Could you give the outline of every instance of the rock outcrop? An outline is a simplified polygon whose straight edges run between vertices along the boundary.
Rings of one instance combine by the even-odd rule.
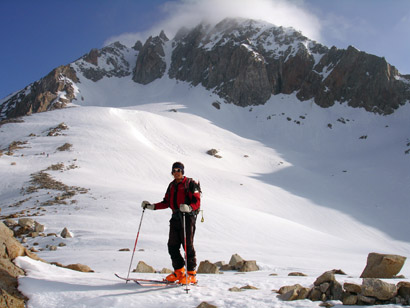
[[[0,222],[0,307],[11,307],[9,308],[25,307],[26,297],[17,290],[18,284],[17,277],[24,274],[24,271],[15,265],[12,261],[19,256],[28,256],[36,260],[40,260],[36,255],[25,248],[13,237],[13,231],[8,228],[4,223]]]
[[[385,254],[371,253],[368,255],[366,267],[360,277],[363,278],[392,278],[399,273],[403,266],[406,259],[406,257],[401,256],[397,255]]]
[[[95,82],[100,80],[105,77],[125,77],[131,75],[132,71],[131,65],[126,59],[128,54],[133,53],[133,51],[125,46],[118,42],[112,44],[101,49],[93,49],[87,54],[75,61],[73,67],[86,78]]]
[[[165,72],[166,68],[166,64],[164,58],[165,57],[164,44],[169,40],[166,36],[164,32],[162,31],[159,36],[154,37],[150,37],[143,46],[139,53],[133,73],[133,80],[138,83],[145,85],[157,79],[162,78]]]
[[[2,104],[0,104],[0,118],[14,118],[27,115],[34,113],[63,108],[64,107],[75,98],[75,85],[78,81],[76,73],[70,65],[65,65],[55,69],[46,76],[13,95]]]

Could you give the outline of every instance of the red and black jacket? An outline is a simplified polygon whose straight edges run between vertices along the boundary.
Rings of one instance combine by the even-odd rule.
[[[155,210],[162,209],[171,208],[174,213],[179,211],[179,204],[186,204],[190,205],[194,213],[198,211],[200,207],[200,192],[196,185],[195,181],[189,178],[184,177],[182,181],[178,184],[174,179],[169,185],[165,195],[163,201],[155,204]]]

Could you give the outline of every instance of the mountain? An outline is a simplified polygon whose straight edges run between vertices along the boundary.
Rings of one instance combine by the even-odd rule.
[[[410,75],[400,75],[397,69],[382,58],[362,52],[350,46],[345,50],[334,47],[329,48],[309,39],[291,28],[277,27],[266,22],[242,19],[226,19],[216,25],[200,24],[193,29],[181,29],[171,41],[163,31],[159,36],[148,38],[144,44],[137,42],[131,49],[117,42],[100,50],[95,49],[71,64],[58,67],[45,77],[22,90],[0,101],[0,118],[5,119],[60,108],[73,101],[82,99],[76,88],[83,88],[80,81],[83,77],[96,83],[104,77],[122,77],[132,76],[132,80],[138,84],[146,85],[165,76],[173,80],[187,82],[195,86],[200,85],[218,95],[222,101],[244,107],[263,105],[274,95],[295,93],[297,98],[301,101],[313,100],[320,107],[329,107],[338,102],[381,114],[391,114],[410,99]]]

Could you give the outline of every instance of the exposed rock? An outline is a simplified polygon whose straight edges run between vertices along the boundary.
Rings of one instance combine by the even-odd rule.
[[[228,290],[231,292],[240,292],[244,291],[244,290],[237,287],[233,287]]]
[[[357,297],[358,301],[357,304],[360,305],[374,305],[376,302],[376,298],[372,297],[368,297],[360,294]]]
[[[299,272],[292,272],[287,275],[289,276],[308,276],[306,274]]]
[[[335,274],[342,275],[347,275],[343,270],[339,269],[334,269],[331,271]]]
[[[298,297],[298,291],[296,289],[292,289],[287,292],[278,296],[278,298],[284,301],[292,301],[297,299]]]
[[[34,226],[34,230],[37,232],[44,232],[45,228],[45,226],[41,224],[36,221],[35,220]]]
[[[346,292],[357,294],[360,294],[362,290],[361,286],[356,284],[352,283],[345,282],[343,286]]]
[[[171,274],[173,271],[172,270],[167,268],[163,268],[160,272],[162,274]]]
[[[396,285],[387,283],[375,278],[365,278],[363,279],[362,290],[362,295],[376,298],[380,300],[388,300],[393,298],[397,293],[397,289]]]
[[[295,285],[281,287],[278,292],[281,295],[277,297],[281,299],[281,300],[288,301],[295,300],[306,299],[310,291],[310,289],[304,287],[299,284],[295,284]]]
[[[258,271],[259,269],[259,267],[257,265],[255,260],[247,260],[246,262],[245,260],[239,270],[239,272],[245,272]]]
[[[335,277],[333,271],[328,271],[322,274],[322,275],[318,277],[314,283],[315,286],[318,286],[322,284],[322,283],[329,282],[333,282],[335,281]]]
[[[398,294],[402,297],[408,299],[410,299],[410,282],[400,282],[397,284]]]
[[[357,294],[345,293],[343,296],[342,301],[343,305],[356,305],[358,300],[358,298]]]
[[[143,46],[140,52],[139,52],[133,74],[133,80],[138,83],[145,85],[163,76],[165,72],[166,68],[166,64],[164,58],[165,54],[164,49],[164,44],[168,39],[162,30],[160,35],[156,37],[149,37]]]
[[[367,264],[363,272],[360,277],[363,278],[392,278],[399,273],[403,266],[406,259],[406,257],[395,255],[388,254],[370,253],[367,259]]]
[[[278,291],[279,294],[283,294],[287,293],[291,290],[299,290],[303,288],[303,286],[299,284],[294,284],[296,285],[285,286],[281,287]]]
[[[14,220],[9,218],[10,219],[6,219],[4,222],[4,223],[7,227],[11,229],[17,226],[18,224],[19,223]]]
[[[250,285],[247,285],[242,287],[239,289],[248,290],[257,290],[259,289],[255,287]]]
[[[13,236],[13,232],[4,224],[0,221],[0,307],[25,307],[25,300],[28,300],[17,290],[18,284],[17,277],[25,273],[11,261],[19,256],[28,256],[36,260],[41,260],[37,255],[24,248]]]
[[[33,219],[29,218],[20,218],[18,221],[18,223],[21,227],[26,228],[34,229],[35,223],[35,221]]]
[[[143,261],[139,261],[137,265],[136,269],[133,270],[133,272],[146,273],[154,273],[156,272],[154,268],[153,267],[148,265]]]
[[[221,271],[228,271],[235,270],[235,267],[228,264],[224,264],[226,265],[222,265],[220,268]]]
[[[308,298],[312,301],[321,301],[322,299],[322,294],[323,294],[318,286],[315,286],[315,287],[311,289],[311,291],[308,296]]]
[[[240,256],[237,254],[233,254],[235,255],[232,255],[230,260],[229,263],[230,266],[233,266],[238,269],[239,268],[241,267],[244,261],[244,259]],[[239,262],[239,266],[238,264]]]
[[[219,267],[207,260],[204,261],[200,262],[197,272],[197,273],[206,274],[219,274]]]
[[[89,266],[77,263],[78,264],[70,264],[64,267],[66,268],[77,271],[82,272],[94,272]]]
[[[64,107],[75,98],[75,94],[74,83],[79,82],[75,70],[69,65],[57,67],[45,77],[33,83],[15,94],[1,105],[0,106],[0,117],[2,114],[6,118],[13,118],[31,114],[55,109],[59,109]],[[64,96],[60,94],[64,92]]]
[[[68,227],[65,227],[62,231],[60,235],[62,236],[60,237],[67,238],[72,238],[73,236],[71,232],[66,228]]]
[[[210,304],[206,302],[202,302],[201,304],[196,307],[199,308],[217,308],[217,306]]]
[[[126,55],[131,51],[127,47],[118,42],[114,42],[114,43],[99,50],[97,49],[93,49],[87,54],[75,61],[73,66],[86,78],[95,82],[105,77],[123,77],[131,75],[131,69],[130,64],[126,59]]]

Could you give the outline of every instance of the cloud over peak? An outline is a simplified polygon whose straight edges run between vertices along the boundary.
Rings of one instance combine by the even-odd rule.
[[[133,46],[137,40],[145,41],[151,35],[158,35],[162,29],[171,39],[181,27],[193,28],[201,22],[215,24],[226,18],[234,18],[238,17],[259,20],[263,20],[278,26],[292,27],[301,32],[306,36],[312,39],[320,40],[320,35],[321,27],[318,18],[308,11],[304,4],[303,0],[180,0],[176,1],[169,1],[162,5],[161,9],[165,17],[151,27],[147,32],[125,33],[108,39],[104,44],[109,44],[115,41],[119,41],[128,46]]]

